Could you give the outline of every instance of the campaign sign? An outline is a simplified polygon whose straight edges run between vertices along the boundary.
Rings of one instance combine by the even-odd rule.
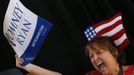
[[[5,36],[8,40],[13,49],[20,58],[21,56],[24,60],[25,61],[23,65],[27,65],[27,64],[32,62],[38,53],[40,49],[40,48],[44,41],[46,37],[52,26],[52,25],[53,24],[48,21],[38,16],[29,10],[18,0],[10,0],[5,16],[3,27],[3,31]]]

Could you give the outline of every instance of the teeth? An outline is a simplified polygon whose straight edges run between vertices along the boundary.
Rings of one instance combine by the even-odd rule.
[[[98,62],[97,65],[98,66],[104,62]]]

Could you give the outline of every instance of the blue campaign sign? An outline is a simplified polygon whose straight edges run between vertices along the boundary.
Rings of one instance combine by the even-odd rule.
[[[39,51],[39,50],[45,39],[52,26],[52,23],[51,23],[44,19],[40,17],[38,17],[37,24],[34,34],[30,43],[28,47],[22,56],[21,56],[24,60],[25,61],[23,65],[25,65],[29,63],[35,58]]]
[[[24,60],[24,64],[22,65],[27,65],[27,64],[32,62],[38,53],[46,37],[52,26],[52,25],[53,24],[48,21],[40,17],[29,10],[18,0],[10,0],[6,13],[3,26],[3,32],[5,36],[9,42],[9,43],[18,56],[23,58]]]

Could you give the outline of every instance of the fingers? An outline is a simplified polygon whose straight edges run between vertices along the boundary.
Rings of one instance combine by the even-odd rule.
[[[24,61],[23,58],[18,57],[18,55],[15,55],[16,61],[16,65],[17,67],[21,67],[21,63],[22,65]]]

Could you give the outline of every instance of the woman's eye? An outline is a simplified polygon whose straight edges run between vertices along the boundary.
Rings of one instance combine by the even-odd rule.
[[[89,55],[90,58],[94,57],[92,56],[94,55]]]
[[[104,52],[98,51],[97,54],[102,54]]]

